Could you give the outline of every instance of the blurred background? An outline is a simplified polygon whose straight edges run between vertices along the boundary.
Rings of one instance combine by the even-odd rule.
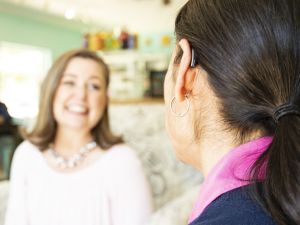
[[[166,134],[164,124],[163,80],[175,42],[174,35],[174,22],[178,10],[188,0],[0,0],[0,102],[4,103],[10,117],[10,122],[0,126],[0,185],[0,224],[1,224],[6,201],[11,158],[16,147],[22,140],[18,132],[19,127],[31,127],[38,113],[39,91],[40,85],[47,71],[55,59],[65,51],[75,48],[86,48],[96,51],[104,60],[108,64],[111,71],[111,83],[109,92],[111,100],[110,114],[112,127],[115,132],[123,135],[126,142],[136,150],[143,163],[152,188],[156,213],[153,217],[152,224],[185,224],[197,188],[203,178],[191,168],[177,161],[174,155]]]
[[[37,108],[39,85],[45,73],[55,58],[65,51],[74,48],[85,47],[97,51],[110,66],[112,73],[111,97],[116,100],[122,99],[140,99],[146,97],[161,97],[161,92],[159,84],[159,72],[165,72],[174,42],[174,20],[177,10],[184,4],[185,0],[68,0],[0,0],[0,100],[6,104],[10,114],[16,119],[33,118],[37,113]]]

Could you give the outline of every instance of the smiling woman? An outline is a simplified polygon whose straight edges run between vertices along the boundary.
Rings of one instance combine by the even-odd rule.
[[[79,123],[78,118],[94,120],[89,126],[84,129],[91,129],[91,134],[100,147],[104,149],[108,149],[114,144],[123,142],[119,137],[113,135],[110,129],[108,119],[107,90],[109,83],[109,69],[102,59],[92,52],[85,50],[74,50],[63,54],[53,65],[43,83],[41,88],[41,92],[39,113],[36,124],[32,131],[23,135],[43,151],[49,147],[49,143],[52,143],[55,137],[59,133],[61,129],[67,129],[71,132],[78,131],[73,129],[76,123]],[[77,118],[73,125],[66,126],[74,116]],[[80,112],[83,113],[86,111],[85,116],[79,117]],[[87,130],[80,129],[81,132],[87,132]]]
[[[146,222],[151,213],[151,197],[148,184],[145,178],[141,164],[133,150],[123,143],[122,139],[112,134],[108,120],[108,101],[107,90],[109,82],[109,71],[105,63],[94,53],[87,50],[75,50],[66,53],[59,58],[50,69],[42,85],[39,113],[35,127],[29,132],[24,132],[24,136],[27,140],[18,147],[13,159],[8,206],[5,225],[34,225],[51,225],[55,224],[68,225],[80,225],[84,224],[95,225],[140,225]]]
[[[85,132],[94,128],[104,113],[104,110],[107,104],[107,97],[106,93],[107,89],[102,67],[98,63],[91,59],[76,57],[71,59],[67,66],[59,84],[55,95],[53,104],[54,110],[54,116],[58,123],[62,124],[58,128],[58,132],[62,132],[61,129],[72,129],[80,128],[81,132]]]

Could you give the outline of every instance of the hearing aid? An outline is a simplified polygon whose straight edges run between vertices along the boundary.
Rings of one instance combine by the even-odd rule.
[[[194,68],[197,64],[197,61],[195,56],[195,52],[193,48],[191,50],[191,62],[190,67]]]

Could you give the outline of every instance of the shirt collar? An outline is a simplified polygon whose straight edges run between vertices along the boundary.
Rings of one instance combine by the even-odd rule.
[[[235,148],[225,155],[209,173],[203,183],[197,200],[189,219],[189,224],[200,215],[203,211],[211,202],[224,193],[248,184],[250,183],[249,178],[251,168],[253,164],[256,160],[268,147],[272,143],[273,138],[269,136],[265,136],[250,142],[246,143]]]

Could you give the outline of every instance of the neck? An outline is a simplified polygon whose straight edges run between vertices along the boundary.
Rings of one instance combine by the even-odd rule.
[[[93,140],[91,133],[87,132],[82,132],[74,131],[74,132],[67,130],[62,129],[58,129],[56,135],[54,142],[54,149],[59,153],[65,156],[68,156],[78,152],[78,150],[89,142]]]
[[[228,127],[228,123],[224,122],[224,119],[222,115],[222,105],[220,99],[215,94],[209,82],[207,73],[202,69],[198,71],[201,75],[196,77],[190,100],[190,110],[189,117],[185,120],[186,124],[189,124],[189,129],[184,131],[190,135],[187,136],[192,136],[190,145],[186,146],[184,154],[184,161],[192,165],[206,176],[221,159],[233,149],[243,143],[237,138],[237,133]],[[247,140],[243,140],[247,142],[262,136],[263,132],[257,131],[247,135]]]
[[[220,132],[208,132],[201,138],[201,142],[195,143],[194,152],[195,153],[194,157],[194,166],[203,173],[205,178],[208,174],[222,158],[232,150],[240,145],[245,143],[256,139],[263,136],[262,132],[254,132],[242,143],[237,140],[236,135],[227,130],[223,129],[219,127],[212,130],[217,130]]]
[[[219,161],[229,152],[238,145],[238,144],[234,142],[234,138],[230,138],[230,136],[222,134],[215,134],[211,135],[205,135],[201,141],[202,142],[195,143],[195,153],[195,157],[193,157],[194,161],[193,163],[196,168],[206,177],[208,174]]]
[[[218,98],[215,96],[214,92],[210,89],[206,79],[203,78],[201,82],[204,83],[199,90],[204,90],[201,94],[194,93],[194,96],[200,96],[201,98],[197,97],[192,99],[192,107],[195,108],[193,117],[199,119],[199,109],[205,108],[206,110],[201,111],[201,123],[196,136],[196,141],[193,142],[191,147],[192,151],[189,155],[189,163],[199,170],[206,177],[208,174],[219,161],[234,148],[242,144],[243,144],[237,137],[237,133],[231,129],[228,129],[228,124],[224,123],[220,113],[219,102]],[[244,141],[247,142],[255,139],[262,136],[262,132],[258,131],[250,133]]]

